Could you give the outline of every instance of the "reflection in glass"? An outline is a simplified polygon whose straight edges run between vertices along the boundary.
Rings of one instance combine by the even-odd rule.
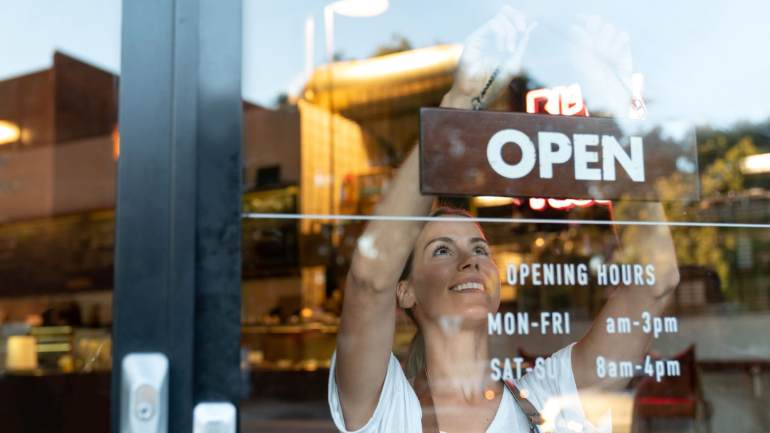
[[[769,303],[765,254],[768,178],[753,156],[767,153],[767,108],[754,109],[767,87],[749,72],[767,69],[742,35],[689,29],[692,38],[679,37],[693,5],[667,8],[669,22],[640,9],[619,13],[601,2],[589,10],[561,5],[557,15],[550,4],[531,8],[539,23],[529,36],[529,49],[521,60],[523,68],[487,107],[492,110],[579,115],[629,117],[659,125],[674,120],[693,126],[697,157],[670,159],[671,175],[655,186],[672,198],[681,198],[692,184],[686,177],[698,175],[700,198],[664,201],[665,214],[630,214],[631,201],[591,202],[550,197],[480,198],[443,198],[443,202],[468,209],[474,217],[496,219],[481,223],[500,271],[501,313],[528,314],[532,325],[543,311],[569,312],[572,340],[584,333],[612,292],[610,286],[596,284],[597,270],[620,251],[643,257],[632,239],[654,244],[638,226],[612,228],[611,221],[669,222],[681,281],[668,308],[659,316],[663,330],[652,342],[649,361],[654,373],[659,361],[678,360],[681,375],[649,380],[635,379],[621,393],[594,395],[596,408],[612,407],[613,431],[642,431],[735,428],[747,431],[766,424],[766,395],[759,391],[767,379],[766,366],[770,341],[755,332],[766,322]],[[436,28],[427,41],[404,16],[405,8],[393,6],[379,18],[340,21],[336,35],[337,60],[315,70],[286,93],[277,111],[296,109],[299,117],[295,133],[299,137],[298,216],[276,210],[253,211],[251,220],[280,225],[292,220],[297,229],[298,261],[292,274],[248,277],[244,283],[244,321],[264,334],[246,344],[258,371],[324,368],[333,349],[347,273],[366,221],[342,218],[372,215],[419,135],[418,107],[436,106],[451,87],[460,56],[460,46],[433,42],[457,42],[491,14],[486,2],[477,10],[462,10],[462,19],[446,18],[452,33]],[[587,263],[589,284],[582,287],[534,284],[530,273],[526,284],[508,284],[508,270],[535,263],[550,264]],[[523,358],[522,365],[548,355],[570,341],[566,336],[492,336],[489,350],[497,358]],[[400,28],[403,44],[385,56],[369,58],[352,41],[363,43],[370,34],[358,26],[380,27]],[[396,317],[393,353],[405,360],[414,324],[401,312]],[[714,22],[731,23],[748,19],[758,11],[737,7],[712,16],[718,8],[698,5]],[[448,155],[474,151],[472,145],[455,140],[446,147]],[[278,233],[257,228],[254,237],[277,246]],[[290,375],[275,381],[289,402],[298,402],[300,397],[288,395]],[[706,39],[715,52],[732,52],[729,56],[704,56],[698,47]],[[743,85],[737,77],[742,75],[753,91],[723,92]],[[659,129],[658,133],[674,142],[675,128]],[[749,33],[761,39],[759,27],[741,25]],[[319,399],[325,399],[325,383],[316,381]],[[275,94],[288,88],[268,79]],[[736,124],[740,118],[751,118],[753,123]],[[336,78],[333,88],[327,83],[330,73]],[[693,72],[691,64],[709,64]],[[615,320],[616,330],[629,322]],[[432,7],[425,5],[420,10],[425,16]],[[374,52],[376,38],[365,49]],[[400,26],[387,24],[394,15]],[[344,35],[355,27],[356,38]]]

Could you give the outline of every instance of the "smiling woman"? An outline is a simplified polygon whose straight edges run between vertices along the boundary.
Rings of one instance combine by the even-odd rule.
[[[599,380],[617,376],[594,374],[594,365],[599,358],[641,360],[651,337],[637,329],[619,337],[595,325],[579,342],[568,345],[517,378],[496,367],[490,353],[488,320],[499,312],[501,287],[500,274],[482,230],[463,210],[440,208],[429,214],[434,218],[413,220],[384,218],[371,221],[360,238],[348,272],[336,353],[331,362],[329,382],[329,403],[336,426],[341,432],[484,432],[493,433],[549,430],[562,431],[611,431],[610,424],[596,424],[597,418],[587,415],[580,400],[594,387],[617,388],[625,386],[628,380]],[[478,93],[491,100],[501,88],[496,79],[507,82],[517,69],[531,26],[524,16],[507,7],[468,39],[452,88],[443,99],[442,106],[467,109],[478,104]],[[609,317],[661,313],[679,279],[668,227],[661,226],[619,234],[626,248],[623,259],[654,264],[659,275],[653,287],[624,286],[616,289],[594,322],[601,324]],[[376,211],[381,216],[427,215],[434,200],[419,193],[419,155],[413,150],[402,166]],[[419,327],[404,370],[391,352],[397,307],[405,310]],[[543,329],[562,329],[562,315],[550,320],[541,314],[541,320],[532,324]],[[643,211],[663,221],[659,204],[644,204]],[[480,49],[488,39],[501,41],[491,55]]]
[[[483,305],[484,314],[493,306],[495,311],[499,306],[500,298],[500,283],[497,273],[496,266],[490,257],[489,247],[482,230],[478,224],[471,222],[444,221],[438,220],[428,224],[419,238],[424,244],[421,249],[419,240],[406,262],[400,277],[397,291],[400,307],[404,308],[410,318],[420,325],[415,312],[416,301],[415,286],[412,282],[415,258],[415,250],[420,251],[419,258],[424,262],[436,264],[457,258],[458,254],[465,255],[471,250],[471,255],[480,255],[487,260],[479,258],[465,266],[465,272],[454,276],[458,281],[449,281],[448,292],[466,295],[473,294],[481,295],[481,302],[493,302],[495,305]],[[425,342],[421,326],[412,341],[406,365],[407,377],[413,379],[425,369]],[[462,209],[446,207],[441,207],[431,212],[430,217],[460,217],[473,218],[468,212]],[[418,265],[419,271],[427,274],[432,283],[435,276],[429,269],[426,273],[424,265]],[[447,324],[447,312],[441,312],[439,318],[445,327]],[[482,260],[485,264],[486,273],[482,275],[479,271],[479,264]],[[429,237],[435,233],[451,233],[455,236],[445,236]],[[420,297],[428,297],[431,293],[422,293]],[[490,272],[488,262],[495,268]],[[431,300],[424,305],[435,305]],[[440,293],[444,291],[440,287],[436,290]],[[417,280],[426,277],[418,275]]]

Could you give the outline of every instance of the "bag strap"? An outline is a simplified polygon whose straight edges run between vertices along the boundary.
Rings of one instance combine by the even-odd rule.
[[[440,433],[435,407],[433,402],[431,390],[424,371],[422,371],[414,378],[413,387],[420,403],[422,414],[421,422],[423,433]],[[512,395],[517,405],[525,415],[529,423],[530,433],[540,433],[539,426],[545,422],[539,412],[535,407],[519,390],[512,381],[500,380]]]
[[[530,432],[535,433],[539,433],[540,431],[538,426],[545,422],[539,412],[535,407],[519,390],[512,381],[502,380],[503,384],[507,387],[517,404],[525,415],[526,416],[530,426]]]

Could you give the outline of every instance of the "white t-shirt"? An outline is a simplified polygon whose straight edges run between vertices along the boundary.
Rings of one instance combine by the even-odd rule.
[[[527,393],[527,397],[551,426],[544,425],[542,431],[551,430],[556,432],[611,433],[611,422],[608,418],[598,429],[590,424],[585,417],[577,391],[571,365],[571,344],[552,355],[546,362],[548,366],[544,374],[527,373],[521,379],[513,381],[521,391]],[[328,391],[328,399],[333,420],[338,430],[345,433],[422,433],[421,421],[422,411],[418,398],[395,356],[391,354],[385,379],[378,403],[372,416],[364,426],[354,432],[346,430],[335,378],[336,353],[331,362]],[[506,388],[494,418],[487,429],[487,433],[529,433],[529,424],[526,417],[516,403],[510,392]]]

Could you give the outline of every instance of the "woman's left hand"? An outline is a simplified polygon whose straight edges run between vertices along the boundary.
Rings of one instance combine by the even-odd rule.
[[[463,52],[460,58],[453,86],[444,99],[441,106],[457,108],[482,108],[494,99],[520,69],[522,60],[531,32],[538,24],[528,19],[523,13],[505,5],[498,14],[475,31],[465,39]],[[474,107],[474,97],[479,105]]]

